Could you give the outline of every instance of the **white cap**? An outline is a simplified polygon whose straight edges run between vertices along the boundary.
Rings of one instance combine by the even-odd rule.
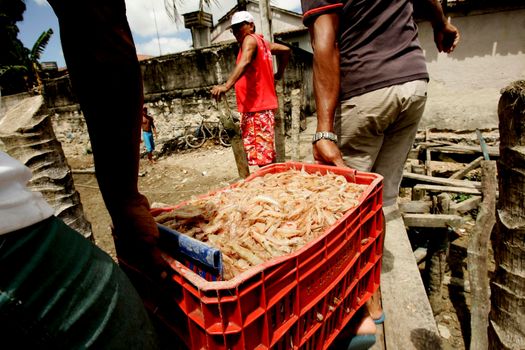
[[[227,27],[230,28],[237,24],[244,23],[242,22],[254,23],[254,18],[249,12],[245,11],[240,11],[235,13],[234,13],[231,19],[231,24]]]

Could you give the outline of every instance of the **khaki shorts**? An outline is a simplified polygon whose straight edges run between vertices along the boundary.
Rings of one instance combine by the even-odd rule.
[[[405,162],[410,151],[417,132],[418,125],[422,117],[426,101],[427,89],[427,80],[416,80],[409,82],[380,89],[342,101],[340,108],[336,113],[335,120],[335,129],[339,137],[339,145],[345,161],[349,166],[358,170],[378,173],[384,177],[383,204],[388,206],[396,203]]]

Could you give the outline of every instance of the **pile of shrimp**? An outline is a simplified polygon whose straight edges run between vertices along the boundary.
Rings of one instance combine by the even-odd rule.
[[[222,251],[224,269],[223,278],[227,280],[232,278],[253,266],[260,264],[273,258],[288,254],[300,248],[321,235],[349,210],[358,205],[362,193],[367,186],[348,182],[344,176],[328,173],[308,173],[302,169],[269,174],[244,182],[239,185],[203,198],[195,198],[188,201],[182,206],[172,211],[164,213],[156,217],[157,222],[204,242]]]

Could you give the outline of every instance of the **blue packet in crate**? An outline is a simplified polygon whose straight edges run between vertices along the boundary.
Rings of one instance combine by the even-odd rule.
[[[157,223],[160,235],[160,244],[163,250],[170,254],[177,260],[203,278],[209,281],[219,281],[223,279],[223,268],[222,255],[219,249],[215,248],[175,230]]]

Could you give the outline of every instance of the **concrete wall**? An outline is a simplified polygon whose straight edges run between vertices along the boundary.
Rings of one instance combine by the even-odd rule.
[[[154,118],[159,136],[157,140],[158,150],[166,143],[183,135],[186,129],[196,125],[201,118],[212,121],[218,121],[220,110],[209,92],[214,85],[224,83],[234,68],[238,46],[235,42],[206,48],[169,55],[141,61],[141,67],[143,75],[145,104]],[[90,149],[83,116],[71,87],[69,78],[60,78],[46,82],[45,93],[46,105],[52,114],[57,138],[62,142],[73,143],[80,154]],[[303,115],[311,114],[313,109],[311,81],[311,55],[299,49],[295,49],[284,77],[285,87],[285,96],[289,96],[291,89],[301,87],[306,95],[303,99]],[[227,95],[231,112],[237,113],[234,88]],[[288,102],[285,107],[290,108]]]
[[[497,106],[501,89],[513,81],[525,78],[525,9],[508,11],[496,11],[454,15],[451,20],[461,31],[461,41],[455,52],[449,55],[438,53],[433,40],[433,30],[427,21],[419,23],[421,45],[424,49],[431,78],[427,106],[420,128],[431,128],[457,130],[493,129],[498,127]],[[156,121],[159,132],[159,144],[183,134],[187,127],[195,124],[202,116],[211,120],[217,120],[219,112],[210,95],[210,90],[213,85],[225,82],[233,68],[238,48],[237,43],[230,42],[224,44],[155,58],[141,62],[144,79],[145,102]],[[57,129],[57,135],[62,142],[76,142],[80,151],[89,149],[82,115],[71,88],[68,77],[50,81],[46,84],[45,97]],[[303,110],[308,115],[313,111],[311,55],[303,50],[295,48],[292,60],[285,74],[286,93],[299,86],[304,89]],[[230,107],[234,112],[236,108],[234,91],[229,91],[228,98]]]
[[[473,129],[497,128],[498,124],[497,107],[500,96],[500,90],[513,81],[525,78],[525,9],[505,11],[489,11],[467,14],[469,15],[455,14],[450,21],[459,28],[461,35],[460,43],[454,52],[449,55],[437,52],[433,39],[433,32],[429,22],[419,23],[419,36],[421,44],[425,51],[429,73],[431,78],[427,105],[421,127],[444,129]]]

